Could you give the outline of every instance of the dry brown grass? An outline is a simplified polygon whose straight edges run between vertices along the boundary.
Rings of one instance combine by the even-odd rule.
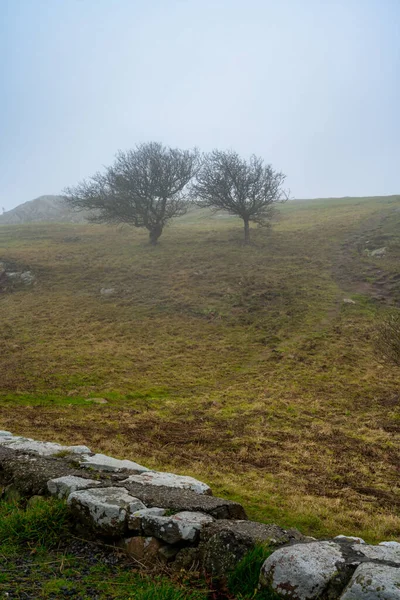
[[[383,305],[400,297],[396,276],[400,254],[399,198],[313,202],[286,205],[272,232],[256,231],[252,248],[241,245],[241,225],[230,219],[212,219],[202,212],[192,213],[167,231],[159,248],[148,248],[144,234],[93,226],[42,225],[0,228],[0,260],[33,270],[38,279],[35,287],[7,289],[0,294],[1,426],[18,433],[70,443],[86,443],[96,450],[141,461],[150,466],[195,475],[211,483],[215,491],[243,502],[252,517],[300,527],[303,531],[321,535],[353,532],[371,540],[400,537],[398,468],[399,464],[399,368],[377,363],[371,343],[372,330]],[[384,260],[371,259],[361,253],[366,240],[382,242],[390,248]],[[99,296],[100,287],[116,287],[117,295],[109,299]],[[84,402],[89,396],[104,396],[110,401],[104,406]],[[343,298],[351,294],[357,304],[344,305]],[[385,302],[375,300],[378,289]],[[79,241],[65,241],[75,235]]]

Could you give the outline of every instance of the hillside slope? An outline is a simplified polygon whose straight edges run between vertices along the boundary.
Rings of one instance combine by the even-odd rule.
[[[62,197],[54,195],[44,195],[22,204],[9,211],[4,212],[0,217],[0,225],[7,224],[19,224],[39,222],[66,222],[75,223],[84,222],[85,218],[84,214],[75,212],[68,208],[62,201]]]
[[[32,437],[87,445],[101,452],[130,459],[154,468],[192,475],[211,484],[216,493],[242,501],[251,517],[299,527],[303,532],[319,535],[351,531],[371,541],[400,537],[400,493],[398,476],[400,449],[400,368],[380,362],[373,345],[374,326],[388,306],[400,304],[400,197],[286,203],[271,230],[253,229],[253,246],[242,246],[242,222],[234,219],[209,219],[204,212],[166,228],[158,248],[148,246],[146,232],[93,225],[51,224],[7,225],[0,228],[0,259],[9,271],[30,272],[36,277],[31,286],[12,280],[0,294],[0,428]],[[386,246],[385,255],[374,257],[370,252]],[[91,398],[106,398],[107,404],[86,401]]]

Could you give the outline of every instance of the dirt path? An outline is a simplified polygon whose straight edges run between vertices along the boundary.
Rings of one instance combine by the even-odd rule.
[[[333,276],[344,291],[350,294],[360,294],[365,295],[384,305],[400,306],[400,215],[394,208],[383,212],[377,212],[362,225],[357,233],[350,236],[341,246],[337,254],[333,268]],[[365,249],[374,249],[386,246],[387,254],[382,258],[368,256]]]

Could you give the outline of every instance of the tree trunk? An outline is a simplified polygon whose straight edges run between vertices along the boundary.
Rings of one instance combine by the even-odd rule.
[[[243,219],[244,223],[244,240],[245,244],[249,244],[250,242],[250,235],[249,220],[247,219]]]
[[[149,241],[151,245],[156,245],[160,236],[161,236],[162,232],[162,225],[158,225],[149,230]]]

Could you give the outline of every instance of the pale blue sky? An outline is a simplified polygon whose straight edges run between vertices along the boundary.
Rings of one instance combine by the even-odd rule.
[[[43,194],[55,194],[112,161],[115,152],[145,141],[156,140],[179,147],[234,148],[245,156],[256,152],[288,175],[287,183],[295,197],[400,194],[400,0],[0,0],[1,93],[0,98],[0,205],[9,208]]]

